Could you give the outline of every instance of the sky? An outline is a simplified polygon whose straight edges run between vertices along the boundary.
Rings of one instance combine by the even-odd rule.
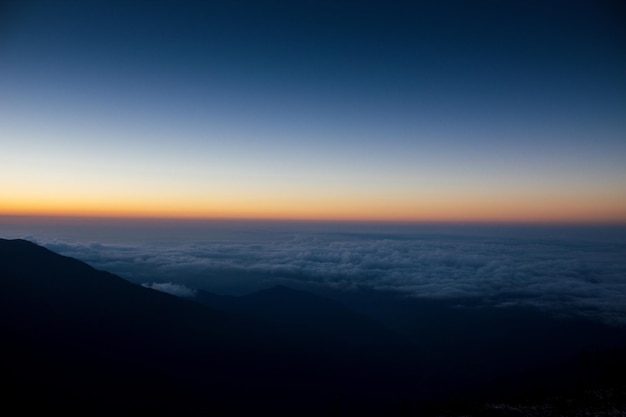
[[[434,2],[317,1],[133,2],[35,1],[4,1],[0,7],[0,215],[34,215],[424,221],[626,222],[626,14],[619,1],[456,1]]]

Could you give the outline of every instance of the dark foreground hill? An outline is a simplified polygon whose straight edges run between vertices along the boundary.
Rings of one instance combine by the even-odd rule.
[[[220,296],[199,291],[195,300],[182,299],[134,284],[70,258],[64,257],[27,241],[0,239],[0,373],[4,408],[19,407],[23,414],[42,409],[74,415],[140,412],[157,415],[395,415],[482,414],[485,409],[492,415],[510,415],[513,406],[484,408],[483,404],[549,403],[555,398],[576,398],[576,392],[613,392],[624,384],[624,330],[577,319],[553,318],[537,311],[460,308],[441,302],[400,299],[390,294],[358,293],[335,295],[341,302],[280,286],[241,297]]]
[[[171,410],[187,408],[185,401],[194,401],[202,390],[221,392],[229,385],[229,369],[237,357],[246,357],[236,349],[241,343],[233,337],[255,329],[243,329],[244,324],[228,316],[179,299],[134,285],[109,273],[98,271],[76,260],[60,256],[26,241],[2,241],[0,245],[0,274],[2,278],[0,295],[3,379],[8,382],[9,394],[6,398],[19,402],[21,407],[35,407],[90,412],[126,408],[141,410]],[[191,371],[202,366],[213,369],[203,377]],[[216,362],[215,356],[228,360]]]
[[[252,413],[258,410],[290,414],[326,414],[343,403],[360,402],[367,410],[374,403],[382,404],[403,392],[410,393],[421,380],[418,367],[411,356],[410,346],[391,331],[347,310],[337,316],[333,302],[329,311],[344,322],[334,322],[332,332],[308,331],[306,323],[271,323],[253,316],[219,311],[200,304],[132,284],[110,273],[98,271],[79,261],[59,255],[24,240],[0,240],[0,333],[3,341],[0,361],[4,385],[9,387],[4,397],[26,409],[39,406],[68,412],[87,413],[125,409],[150,412],[203,415],[218,410],[222,412]],[[311,296],[313,304],[325,311],[324,302]],[[344,326],[344,339],[335,338]]]

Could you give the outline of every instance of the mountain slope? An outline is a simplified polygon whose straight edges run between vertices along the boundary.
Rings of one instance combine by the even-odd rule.
[[[235,382],[227,380],[231,369],[246,363],[249,352],[242,348],[250,338],[256,338],[254,323],[244,323],[228,315],[164,294],[132,284],[114,275],[96,270],[74,259],[63,257],[29,242],[0,240],[0,330],[3,336],[2,373],[22,395],[32,388],[50,402],[64,407],[74,405],[75,398],[112,407],[123,406],[139,409],[171,407],[181,408],[180,400],[168,401],[172,397],[188,398],[195,390],[212,389],[225,394]],[[221,375],[219,384],[194,371],[198,366],[209,367]],[[168,395],[159,398],[160,405],[150,403],[155,391]]]
[[[258,318],[251,314],[231,314],[130,283],[112,274],[96,270],[77,260],[61,256],[27,241],[0,239],[0,330],[3,342],[0,360],[3,382],[12,388],[7,397],[19,404],[46,404],[48,409],[80,414],[95,410],[113,412],[121,408],[144,412],[174,412],[178,415],[211,413],[216,410],[250,414],[262,410],[277,414],[319,415],[328,411],[337,398],[365,404],[376,404],[412,391],[420,381],[419,371],[410,356],[410,346],[398,347],[397,340],[377,340],[374,347],[356,337],[345,337],[339,344],[333,337],[343,329],[350,336],[351,324],[361,323],[357,335],[384,331],[364,318],[346,310],[340,314],[351,319],[347,322],[334,324],[333,332],[324,333],[322,320],[312,330],[303,315],[291,323],[299,331],[290,333],[266,318],[276,313],[269,308],[280,304],[304,307],[303,299],[313,300],[308,308],[329,312],[331,321],[341,309],[334,303],[286,290],[273,290],[248,297],[246,304],[267,311],[266,317]],[[314,324],[320,317],[310,316],[309,324]]]

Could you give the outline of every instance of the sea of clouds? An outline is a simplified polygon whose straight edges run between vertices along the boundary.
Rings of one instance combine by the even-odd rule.
[[[56,252],[83,260],[98,269],[108,270],[133,282],[181,296],[192,297],[196,288],[218,293],[241,294],[279,284],[301,288],[321,286],[345,290],[360,288],[395,290],[414,297],[471,299],[481,303],[497,306],[528,305],[592,316],[615,322],[626,322],[626,244],[625,240],[593,239],[587,237],[546,237],[487,234],[461,234],[304,233],[282,234],[276,239],[263,235],[259,240],[250,235],[245,239],[183,241],[179,240],[125,244],[102,243],[30,238]]]

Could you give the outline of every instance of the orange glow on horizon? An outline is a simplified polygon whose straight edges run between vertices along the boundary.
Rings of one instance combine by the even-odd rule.
[[[348,199],[297,201],[282,199],[278,201],[244,200],[227,202],[221,200],[209,205],[206,201],[185,205],[179,202],[145,201],[123,204],[114,202],[65,200],[51,201],[9,201],[0,199],[0,215],[19,216],[107,217],[114,218],[242,219],[326,221],[434,222],[480,222],[593,223],[626,223],[626,205],[590,203],[585,204],[569,202],[549,201],[522,204],[516,200],[504,201],[475,200],[465,201],[405,201],[375,202],[358,199],[352,202]]]

